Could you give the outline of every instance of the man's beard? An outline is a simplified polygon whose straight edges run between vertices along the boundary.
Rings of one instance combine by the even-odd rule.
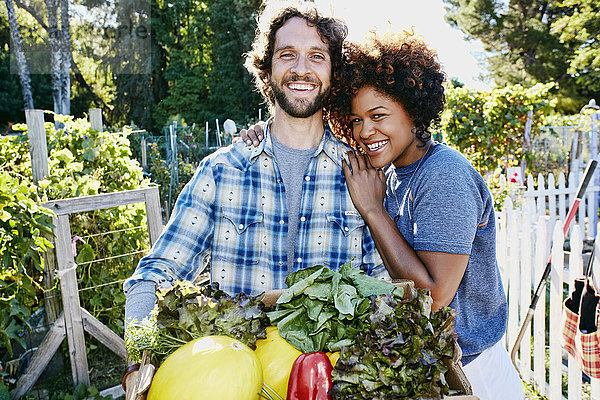
[[[289,115],[296,118],[307,118],[313,115],[317,112],[322,109],[329,94],[330,88],[324,91],[320,90],[316,97],[312,101],[307,99],[293,100],[289,99],[284,91],[283,86],[285,83],[296,80],[292,79],[287,80],[280,86],[271,79],[271,87],[276,101],[283,111]]]

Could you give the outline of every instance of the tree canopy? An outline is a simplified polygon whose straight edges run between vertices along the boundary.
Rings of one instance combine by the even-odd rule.
[[[182,119],[189,123],[230,118],[243,123],[255,117],[262,101],[243,65],[243,54],[250,49],[256,26],[256,16],[261,0],[148,0],[142,11],[134,9],[145,2],[121,1],[116,9],[110,9],[109,3],[92,0],[77,0],[77,10],[85,9],[93,18],[71,18],[71,35],[73,39],[73,51],[72,114],[79,116],[92,107],[101,107],[110,125],[135,124],[157,132],[173,118]],[[0,96],[8,100],[0,105],[0,130],[9,123],[24,121],[18,76],[2,74]],[[34,32],[38,41],[48,41],[46,16],[44,9],[34,10],[17,1],[16,6],[22,33]],[[148,32],[147,49],[140,52],[133,40],[107,40],[109,29],[118,30],[123,25],[142,26]],[[49,75],[32,74],[32,87],[36,108],[52,109],[52,94]],[[10,46],[8,21],[4,12],[0,11],[0,70],[7,70],[10,65]],[[119,25],[113,28],[115,19]],[[48,100],[38,102],[40,97]],[[40,86],[40,80],[46,84]]]
[[[446,19],[452,25],[462,30],[468,40],[479,39],[488,53],[486,57],[490,76],[494,79],[497,85],[515,84],[532,85],[537,82],[556,82],[558,93],[558,108],[575,114],[589,99],[600,96],[600,5],[593,0],[444,0],[447,11]]]

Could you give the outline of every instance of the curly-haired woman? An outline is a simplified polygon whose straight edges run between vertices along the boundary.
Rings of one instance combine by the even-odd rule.
[[[522,384],[500,340],[504,334],[507,320],[507,304],[496,259],[496,230],[492,196],[481,176],[460,153],[444,144],[432,141],[430,127],[438,121],[445,104],[443,81],[445,77],[435,52],[416,36],[406,33],[373,34],[364,43],[347,43],[343,58],[343,67],[335,75],[327,114],[331,125],[337,133],[361,149],[361,153],[351,153],[344,171],[353,202],[367,223],[391,277],[413,280],[418,287],[430,288],[435,309],[448,305],[458,312],[455,321],[459,344],[463,352],[462,362],[474,392],[481,399],[524,399]]]
[[[432,141],[430,131],[432,123],[438,122],[445,103],[443,82],[445,77],[435,52],[416,36],[406,33],[389,33],[381,35],[374,34],[362,44],[348,44],[344,55],[345,67],[336,78],[329,118],[333,127],[359,146],[364,154],[349,154],[350,166],[344,165],[344,171],[353,202],[369,226],[388,271],[393,278],[412,279],[417,286],[430,289],[435,308],[450,306],[458,312],[455,322],[459,344],[463,352],[462,362],[475,394],[482,399],[520,399],[524,397],[522,385],[506,351],[499,342],[505,331],[507,316],[506,300],[496,259],[496,233],[493,199],[481,176],[460,153],[444,144]]]

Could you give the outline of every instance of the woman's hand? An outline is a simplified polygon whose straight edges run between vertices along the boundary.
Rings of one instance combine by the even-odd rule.
[[[386,183],[385,176],[382,170],[378,170],[373,167],[367,157],[355,152],[351,151],[347,153],[350,164],[349,167],[345,160],[342,165],[347,184],[353,203],[365,220],[368,220],[369,215],[373,212],[378,212],[385,211],[383,207],[386,191]]]
[[[257,147],[264,138],[264,129],[263,129],[265,122],[260,121],[247,129],[242,129],[240,132],[240,136],[243,141],[249,146],[254,145],[252,146]]]

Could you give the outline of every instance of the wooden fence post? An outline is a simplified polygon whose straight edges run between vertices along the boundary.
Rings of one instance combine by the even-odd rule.
[[[67,335],[70,359],[72,368],[72,376],[74,384],[84,383],[87,387],[90,384],[84,334],[83,320],[80,305],[79,293],[77,285],[76,266],[73,255],[71,240],[71,232],[69,224],[69,214],[59,216],[53,220],[56,227],[57,236],[56,249],[59,267],[60,283],[64,310],[65,324],[71,331],[71,335]]]
[[[552,238],[552,254],[550,276],[550,302],[549,325],[549,364],[550,368],[549,375],[549,390],[548,397],[552,399],[561,399],[562,395],[562,347],[560,343],[562,317],[563,285],[564,256],[563,247],[564,240],[563,229],[563,222],[557,219],[554,224]]]
[[[29,147],[31,156],[32,172],[33,181],[36,183],[45,178],[48,174],[48,154],[46,136],[44,122],[44,115],[42,110],[31,109],[29,110],[25,110],[29,143]]]
[[[25,110],[32,170],[32,179],[35,184],[41,180],[45,179],[49,174],[47,142],[45,129],[44,112],[40,110],[31,109]],[[57,267],[56,259],[53,248],[43,253],[44,269],[44,276],[43,285],[46,290],[44,294],[44,301],[46,316],[46,320],[50,325],[55,321],[60,312],[59,299],[53,295],[51,290],[54,286],[54,271]],[[44,235],[50,242],[54,244],[54,238],[49,235]]]
[[[150,245],[153,246],[162,232],[163,228],[162,221],[162,215],[161,211],[159,190],[157,186],[149,189],[149,191],[145,192],[145,200],[147,220],[149,235]]]
[[[102,132],[103,130],[102,114],[101,109],[95,108],[89,110],[89,117],[92,130],[93,129]]]
[[[146,142],[145,138],[142,138],[140,142],[141,154],[141,166],[144,170],[145,169],[147,165]]]

